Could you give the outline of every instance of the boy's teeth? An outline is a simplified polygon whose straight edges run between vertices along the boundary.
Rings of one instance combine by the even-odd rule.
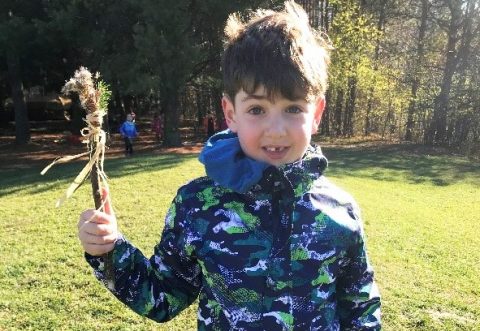
[[[274,152],[282,150],[282,147],[267,147],[267,151],[272,152]]]

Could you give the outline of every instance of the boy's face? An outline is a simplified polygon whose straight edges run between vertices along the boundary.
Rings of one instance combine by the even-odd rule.
[[[229,128],[238,135],[241,147],[246,155],[256,160],[265,162],[271,165],[278,166],[299,160],[305,153],[310,143],[312,134],[317,132],[325,104],[323,97],[314,102],[308,102],[304,100],[298,100],[292,101],[279,95],[270,101],[264,88],[260,87],[251,95],[242,90],[237,93],[233,102],[225,95],[222,100],[222,105],[227,123]]]
[[[130,122],[134,119],[133,118],[130,114],[126,116],[126,120]]]

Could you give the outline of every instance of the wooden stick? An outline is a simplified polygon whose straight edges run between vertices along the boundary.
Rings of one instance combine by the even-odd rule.
[[[88,145],[88,152],[76,155],[61,158],[54,161],[41,172],[42,175],[56,163],[63,163],[81,156],[88,153],[90,158],[88,163],[72,182],[62,198],[58,200],[56,206],[59,207],[64,201],[70,197],[83,182],[90,172],[93,199],[97,210],[104,210],[104,204],[102,201],[101,186],[107,186],[106,177],[103,171],[103,164],[106,138],[105,133],[102,129],[103,118],[107,112],[108,101],[111,95],[108,85],[99,80],[99,73],[93,78],[91,73],[84,66],[75,72],[75,76],[68,80],[62,89],[63,94],[68,94],[73,92],[78,93],[79,99],[87,114],[86,119],[87,127],[83,128],[80,133],[86,138],[85,141]],[[104,271],[107,285],[110,290],[114,290],[114,281],[113,252],[102,255],[104,262]]]
[[[103,209],[103,205],[100,185],[100,181],[98,171],[98,164],[95,164],[92,168],[90,176],[91,178],[92,193],[94,201],[95,207],[98,210]],[[113,290],[115,285],[115,276],[113,262],[113,251],[111,251],[102,255],[104,263],[104,271],[107,287],[111,290]],[[96,144],[92,148],[92,152],[97,148]]]

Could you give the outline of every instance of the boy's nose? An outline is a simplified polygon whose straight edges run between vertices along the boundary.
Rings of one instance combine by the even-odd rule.
[[[268,120],[267,124],[266,135],[269,137],[274,138],[278,138],[282,137],[286,135],[286,126],[285,119],[281,116],[273,116]]]

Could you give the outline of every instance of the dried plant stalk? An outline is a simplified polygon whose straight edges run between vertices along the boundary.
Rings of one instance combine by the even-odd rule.
[[[102,129],[103,119],[107,112],[108,97],[110,97],[108,89],[101,81],[96,83],[95,82],[99,77],[97,73],[95,80],[91,73],[85,67],[81,67],[75,73],[73,77],[66,83],[62,90],[63,94],[77,93],[82,107],[85,109],[87,127],[82,129],[81,133],[87,143],[90,156],[91,168],[85,170],[90,171],[90,175],[95,206],[98,209],[102,209],[101,186],[108,187],[106,176],[103,170],[106,134]],[[79,182],[83,182],[84,178],[80,178]]]
[[[65,200],[69,198],[84,181],[86,177],[90,174],[93,197],[96,209],[103,210],[103,204],[101,194],[101,187],[108,189],[107,178],[103,169],[106,138],[106,135],[102,128],[103,119],[107,112],[108,101],[111,95],[107,85],[100,80],[98,72],[94,78],[87,68],[81,67],[75,73],[73,77],[63,86],[62,93],[67,95],[73,93],[78,94],[81,105],[86,110],[86,117],[85,121],[87,126],[81,130],[81,134],[84,138],[83,142],[87,144],[88,152],[72,156],[66,156],[54,161],[42,171],[42,175],[52,166],[57,163],[63,163],[88,154],[90,159],[87,164],[77,176],[71,184],[62,198],[58,200],[56,206],[60,206]],[[108,287],[113,290],[114,284],[112,257],[112,253],[104,254],[104,268]]]

